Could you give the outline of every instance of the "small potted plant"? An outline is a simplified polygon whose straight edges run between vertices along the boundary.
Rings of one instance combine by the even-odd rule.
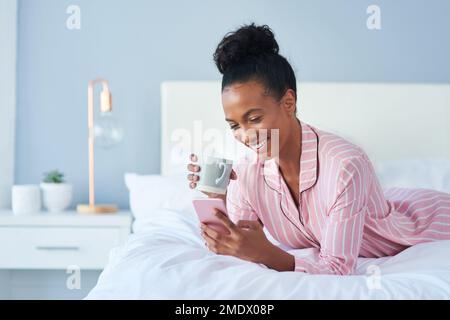
[[[70,204],[72,199],[72,185],[64,181],[64,174],[57,170],[54,170],[44,173],[44,177],[43,181],[40,185],[42,190],[43,203],[47,210],[53,213],[57,212],[61,212],[65,210]]]

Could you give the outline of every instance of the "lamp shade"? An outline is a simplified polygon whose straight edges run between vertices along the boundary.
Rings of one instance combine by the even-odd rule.
[[[109,148],[114,146],[122,141],[123,135],[123,130],[120,121],[116,117],[115,118],[110,110],[106,112],[101,112],[99,117],[95,120],[94,127],[94,136],[95,144],[103,148]]]

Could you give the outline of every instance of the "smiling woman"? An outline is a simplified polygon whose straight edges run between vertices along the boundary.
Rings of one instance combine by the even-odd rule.
[[[222,102],[227,121],[232,129],[237,140],[256,151],[259,155],[271,157],[278,156],[279,150],[283,150],[288,140],[299,139],[299,128],[298,123],[293,116],[296,112],[296,79],[293,69],[286,59],[278,53],[279,48],[274,36],[269,27],[251,24],[225,36],[218,46],[213,56],[218,69],[223,74],[222,85]],[[277,134],[276,139],[271,138],[271,133]],[[277,154],[272,154],[273,150]]]
[[[358,256],[372,258],[394,255],[415,244],[446,239],[450,239],[450,194],[427,189],[407,189],[397,188],[383,191],[370,160],[364,150],[337,135],[323,131],[298,119],[296,113],[297,98],[294,73],[287,60],[278,53],[278,46],[273,33],[268,26],[258,26],[251,24],[226,35],[217,47],[214,57],[218,69],[222,74],[222,101],[225,117],[236,139],[257,153],[256,161],[243,161],[234,166],[234,177],[228,187],[226,197],[228,216],[217,214],[229,231],[227,235],[220,234],[206,225],[202,225],[202,234],[209,249],[218,254],[230,255],[246,260],[263,264],[278,271],[293,271],[317,274],[333,274],[346,275],[354,273]],[[263,231],[263,226],[279,242],[291,248],[314,248],[314,255],[302,258],[294,256],[269,242]],[[191,164],[187,167],[192,173],[188,176],[191,188],[195,188],[198,181],[199,166]],[[275,143],[278,147],[275,153],[273,147]]]

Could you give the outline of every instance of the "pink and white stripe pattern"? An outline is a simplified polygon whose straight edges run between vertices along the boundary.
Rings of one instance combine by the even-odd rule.
[[[348,275],[354,272],[358,256],[365,257],[379,257],[395,255],[409,246],[424,242],[450,239],[450,194],[427,189],[416,189],[394,188],[383,191],[375,174],[372,164],[362,149],[336,135],[322,131],[301,121],[302,129],[302,152],[300,160],[300,193],[297,207],[287,186],[279,172],[278,165],[275,159],[263,161],[244,160],[233,166],[239,178],[230,183],[227,195],[227,207],[230,218],[235,222],[242,219],[260,220],[275,239],[292,248],[315,248],[313,258],[295,258],[295,271],[313,274],[329,274]]]

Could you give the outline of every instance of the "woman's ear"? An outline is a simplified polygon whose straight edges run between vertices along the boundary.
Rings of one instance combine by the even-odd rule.
[[[288,89],[285,93],[281,100],[282,106],[289,115],[294,115],[295,117],[296,111],[296,102],[295,93],[292,89]]]

